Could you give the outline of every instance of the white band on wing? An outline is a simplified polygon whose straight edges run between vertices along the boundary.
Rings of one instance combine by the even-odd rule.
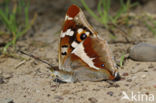
[[[82,42],[78,45],[77,46],[72,52],[73,53],[79,57],[92,68],[99,70],[101,68],[96,67],[94,64],[93,59],[95,58],[91,58],[85,53],[83,45],[83,42]]]

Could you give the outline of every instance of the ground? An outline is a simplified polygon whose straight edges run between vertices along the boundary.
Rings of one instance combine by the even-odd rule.
[[[156,70],[156,62],[142,62],[136,61],[129,59],[129,58],[125,60],[123,67],[119,68],[122,79],[114,83],[113,84],[105,81],[95,82],[89,82],[89,81],[73,83],[61,83],[57,82],[46,64],[40,62],[22,54],[18,52],[15,52],[16,57],[0,57],[0,103],[137,103],[156,103],[156,80],[155,76]],[[17,48],[37,56],[53,65],[58,66],[58,50],[59,34],[56,32],[59,32],[61,28],[66,10],[70,3],[65,1],[61,1],[54,2],[46,0],[48,3],[42,1],[33,0],[31,9],[32,13],[37,12],[38,14],[37,20],[35,25],[29,34],[20,40],[17,44]],[[113,54],[118,62],[123,54],[128,54],[128,49],[136,43],[115,42],[111,42],[113,41],[108,30],[104,29],[102,25],[96,21],[89,15],[85,11],[85,14],[89,21],[98,32],[99,32],[100,36],[108,41]],[[142,42],[147,42],[151,43],[156,44],[156,40],[154,36],[147,28],[143,23],[140,23],[138,19],[134,19],[132,23],[132,28],[121,26],[127,32],[129,32],[128,37],[129,41]],[[152,0],[147,3],[147,4],[139,6],[133,10],[134,14],[142,15],[144,13],[156,14],[156,9],[152,9],[155,7],[156,1]],[[137,95],[136,100],[126,100],[120,100],[123,96],[123,92],[126,92],[130,98],[132,92]],[[125,35],[120,30],[116,29],[114,34],[118,37],[114,41],[125,41],[125,38],[121,35]],[[139,96],[144,95],[142,94],[147,94],[148,98],[143,100],[144,101],[139,100]],[[150,102],[150,98],[151,94],[155,96],[155,101]],[[69,3],[65,7],[59,6],[64,4]]]

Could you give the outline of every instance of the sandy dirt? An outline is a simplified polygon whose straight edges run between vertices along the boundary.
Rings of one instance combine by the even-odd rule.
[[[119,68],[119,71],[122,78],[120,81],[115,82],[112,84],[105,81],[97,82],[89,82],[89,81],[73,83],[60,83],[55,80],[55,76],[53,76],[51,71],[48,69],[48,65],[35,60],[27,56],[21,54],[17,52],[15,55],[24,59],[12,57],[0,57],[0,103],[156,103],[156,62],[139,62],[128,59],[125,60],[123,67]],[[56,5],[56,2],[45,0],[50,3],[33,0],[31,9],[32,13],[37,12],[38,14],[36,24],[30,32],[22,39],[17,43],[17,48],[32,54],[39,57],[42,59],[47,61],[55,66],[59,65],[57,56],[58,54],[58,50],[59,34],[57,33],[61,28],[66,10],[71,3],[65,6],[60,6]],[[103,28],[101,24],[97,23],[92,17],[85,12],[86,15],[89,21],[95,28],[99,32],[100,36],[108,41],[111,49],[117,62],[119,62],[120,58],[123,54],[128,54],[128,49],[134,45],[133,43],[113,43],[110,34],[107,30]],[[120,27],[129,32],[128,36],[129,40],[139,42],[148,42],[156,44],[156,40],[153,34],[141,23],[137,20],[133,19],[131,23],[134,25],[130,28],[122,26]],[[151,9],[151,7],[155,7],[156,1],[152,0],[145,5],[140,6],[133,11],[134,14],[141,14],[145,12],[156,14],[156,9]],[[132,92],[137,95],[136,100],[120,100],[123,96],[123,91],[127,93],[130,98]],[[125,38],[123,37],[121,32],[118,29],[114,31],[117,38],[113,41],[125,41]],[[146,94],[147,98],[154,94],[154,101],[150,102],[148,98],[141,101],[138,99],[142,94]],[[57,4],[64,5],[68,1],[58,0]]]

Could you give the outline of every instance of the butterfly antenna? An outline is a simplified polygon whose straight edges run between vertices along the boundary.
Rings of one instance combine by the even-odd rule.
[[[19,51],[20,53],[28,56],[35,59],[36,60],[37,60],[48,65],[52,68],[54,69],[52,69],[48,68],[51,70],[59,70],[56,68],[59,68],[50,64],[46,61],[45,60],[41,60],[40,58],[35,56],[31,54],[29,54],[23,51]]]

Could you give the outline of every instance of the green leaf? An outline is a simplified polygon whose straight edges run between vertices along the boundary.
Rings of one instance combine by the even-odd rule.
[[[80,0],[85,9],[87,10],[89,14],[95,18],[96,20],[100,22],[100,20],[96,14],[88,7],[84,0]]]
[[[125,58],[125,54],[122,54],[121,58],[120,59],[120,67],[124,66],[123,65],[124,60]]]

